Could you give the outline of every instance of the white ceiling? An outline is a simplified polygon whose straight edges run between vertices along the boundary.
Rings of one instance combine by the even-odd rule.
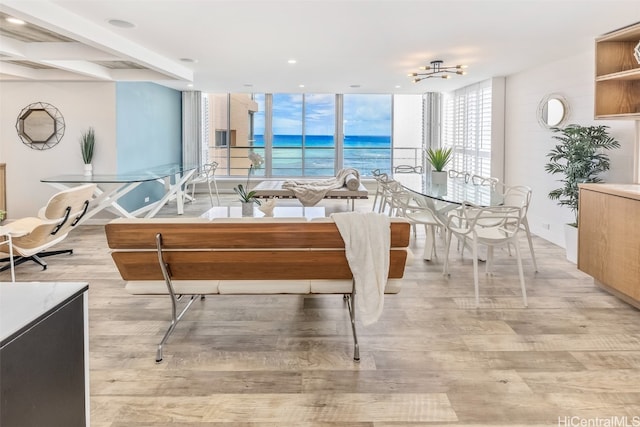
[[[596,36],[640,21],[640,0],[325,0],[291,0],[285,1],[251,0],[0,0],[0,12],[21,18],[30,23],[79,42],[27,43],[0,36],[0,76],[2,80],[151,80],[176,89],[224,92],[391,93],[421,93],[431,91],[447,91],[495,76],[504,76],[593,49]],[[407,74],[435,59],[445,60],[445,65],[467,64],[469,74],[448,79],[428,79],[414,85]],[[112,19],[126,20],[136,25],[128,30],[107,23]],[[15,59],[45,65],[52,68],[38,69],[23,67]],[[125,65],[113,69],[100,62],[116,60]],[[195,58],[195,63],[182,62],[181,58]],[[289,59],[297,59],[297,64],[287,64]],[[136,68],[125,66],[132,62],[138,64]]]

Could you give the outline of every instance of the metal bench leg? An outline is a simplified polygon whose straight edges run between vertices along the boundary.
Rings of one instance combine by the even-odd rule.
[[[159,264],[168,290],[172,305],[171,312],[171,323],[160,343],[158,345],[156,356],[156,362],[159,363],[163,360],[163,347],[166,342],[183,316],[191,306],[194,301],[199,297],[203,300],[205,295],[191,295],[190,300],[179,314],[177,314],[177,301],[182,297],[176,295],[171,281],[169,267],[164,261],[162,251],[162,237],[159,232],[156,236],[156,242]]]
[[[199,295],[191,295],[190,300],[180,313],[180,314],[176,316],[177,299],[171,294],[172,308],[172,319],[169,327],[160,343],[158,344],[156,356],[156,362],[159,363],[163,360],[163,347],[167,340],[174,330],[177,324]]]
[[[352,292],[350,295],[346,294],[344,296],[345,300],[346,300],[350,316],[351,323],[354,341],[354,361],[360,362],[359,347],[356,330],[355,307],[355,284],[354,282]]]

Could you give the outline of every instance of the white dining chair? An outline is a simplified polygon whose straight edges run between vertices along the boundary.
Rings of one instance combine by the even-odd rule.
[[[499,179],[495,177],[486,177],[475,174],[471,176],[471,180],[472,184],[476,185],[487,186],[494,188],[499,184]]]
[[[203,165],[199,172],[193,176],[193,178],[185,185],[185,194],[188,194],[189,187],[191,187],[191,200],[195,201],[195,188],[197,184],[207,183],[209,195],[212,208],[214,205],[211,183],[213,183],[218,204],[220,206],[220,201],[218,189],[216,181],[215,174],[218,164],[217,162],[212,162]]]
[[[376,191],[374,196],[374,200],[372,206],[372,211],[379,211],[378,202],[380,198],[380,203],[382,203],[383,187],[383,182],[389,180],[388,174],[383,172],[379,168],[371,171],[372,175],[376,182]]]
[[[519,186],[503,186],[503,205],[508,206],[513,206],[521,208],[521,216],[519,226],[525,231],[531,255],[534,271],[538,271],[536,259],[532,242],[531,234],[527,218],[527,214],[532,196],[532,189],[527,186],[517,185]]]
[[[425,171],[421,165],[414,165],[416,166],[408,165],[397,165],[396,167],[395,165],[393,172],[396,173],[412,173],[421,174]]]
[[[439,220],[435,212],[427,206],[422,205],[416,201],[412,193],[400,187],[391,193],[391,210],[394,216],[406,218],[412,225],[414,237],[417,237],[416,229],[418,225],[423,225],[425,230],[425,235],[424,260],[430,260],[437,256],[436,247],[436,232],[444,226]]]
[[[443,274],[449,275],[448,266],[449,251],[451,242],[453,236],[471,245],[473,256],[475,299],[475,306],[479,308],[478,246],[483,245],[487,246],[486,274],[490,273],[492,268],[493,254],[493,247],[513,245],[515,249],[524,306],[528,307],[521,255],[518,240],[521,229],[520,222],[522,217],[521,208],[514,206],[500,206],[481,208],[473,205],[463,204],[459,211],[449,216],[446,228],[447,232],[445,256]]]

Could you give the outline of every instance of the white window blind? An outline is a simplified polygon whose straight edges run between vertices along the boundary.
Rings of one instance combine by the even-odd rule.
[[[453,157],[448,169],[466,172],[483,176],[491,177],[491,106],[492,96],[491,79],[483,82],[460,89],[444,96],[443,139],[444,146],[453,148]]]

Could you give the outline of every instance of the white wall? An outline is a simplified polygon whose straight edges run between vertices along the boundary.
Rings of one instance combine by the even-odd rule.
[[[83,164],[79,144],[80,135],[91,126],[96,130],[96,144],[93,164],[95,173],[116,173],[116,148],[115,83],[30,82],[0,82],[0,163],[7,163],[7,204],[8,218],[13,219],[36,215],[39,208],[45,205],[50,196],[59,191],[47,184],[40,182],[41,178],[64,174],[83,174]],[[23,108],[34,102],[46,102],[56,107],[64,117],[66,129],[62,140],[53,148],[46,150],[34,150],[23,144],[16,131],[15,124],[18,115]]]
[[[567,123],[574,123],[582,125],[610,125],[609,133],[621,142],[622,148],[608,152],[611,159],[611,169],[603,179],[608,182],[633,183],[633,158],[636,141],[635,122],[628,120],[594,120],[594,52],[590,51],[509,76],[506,83],[505,168],[505,183],[512,185],[527,185],[533,188],[533,199],[528,216],[532,232],[554,243],[564,247],[564,224],[573,221],[573,216],[569,209],[557,207],[556,202],[548,199],[547,193],[561,185],[556,181],[560,176],[546,174],[544,166],[547,161],[546,155],[555,144],[550,130],[542,128],[538,123],[536,115],[538,105],[542,98],[551,93],[561,93],[571,106]]]

